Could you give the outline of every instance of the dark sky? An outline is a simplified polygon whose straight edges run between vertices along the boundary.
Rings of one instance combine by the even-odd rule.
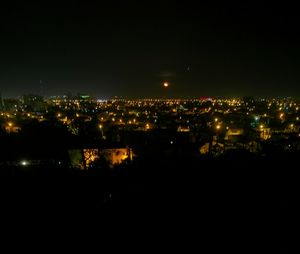
[[[46,95],[61,94],[67,91],[89,93],[100,98],[119,96],[134,98],[160,97],[240,96],[244,95],[267,96],[300,96],[299,55],[299,20],[296,6],[289,5],[287,0],[280,3],[265,1],[197,1],[202,3],[194,3],[194,1],[108,1],[109,3],[82,1],[58,2],[45,0],[34,4],[27,1],[11,1],[0,9],[0,27],[1,31],[0,52],[0,90],[4,96],[16,96],[25,93],[42,93]],[[171,87],[166,91],[160,87],[163,81],[170,81]]]

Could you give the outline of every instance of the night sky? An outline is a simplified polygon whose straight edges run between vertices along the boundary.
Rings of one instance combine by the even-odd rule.
[[[47,0],[32,4],[27,1],[13,1],[0,8],[0,27],[1,31],[0,50],[0,91],[5,97],[16,96],[26,93],[38,93],[46,96],[73,92],[89,93],[99,98],[108,98],[114,96],[130,98],[171,97],[232,96],[252,95],[257,96],[300,96],[299,82],[300,78],[299,68],[300,50],[298,9],[284,1],[277,3],[273,1],[197,1],[206,3],[196,3],[189,1],[109,1],[105,5],[99,0],[97,4],[84,1],[57,2]],[[162,84],[166,81],[170,83],[170,89],[163,89]]]

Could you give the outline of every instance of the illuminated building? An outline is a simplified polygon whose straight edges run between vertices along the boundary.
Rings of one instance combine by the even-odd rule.
[[[244,130],[243,129],[233,128],[228,128],[227,132],[226,130],[225,140],[230,140],[234,137],[236,136],[240,136],[244,134]]]
[[[260,138],[263,140],[267,140],[271,138],[271,132],[270,128],[264,128],[266,127],[261,126],[260,131]]]
[[[10,122],[8,122],[4,127],[5,131],[8,133],[17,133],[22,129],[18,126],[14,125],[14,123]]]
[[[100,153],[107,161],[111,167],[120,164],[124,161],[128,159],[131,160],[133,159],[133,154],[132,149],[128,148],[109,148],[105,149],[101,149]]]
[[[199,148],[200,154],[205,155],[203,154],[208,154],[210,150],[210,143],[205,143],[204,145]]]
[[[190,132],[190,128],[187,126],[179,126],[177,130],[177,132]]]

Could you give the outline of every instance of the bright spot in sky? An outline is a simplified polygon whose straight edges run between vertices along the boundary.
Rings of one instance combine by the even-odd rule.
[[[163,85],[165,88],[169,87],[169,85],[166,81]]]

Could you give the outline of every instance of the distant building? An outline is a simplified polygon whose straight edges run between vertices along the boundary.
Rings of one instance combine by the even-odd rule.
[[[46,109],[46,105],[42,96],[30,94],[28,95],[24,95],[23,97],[25,109],[28,111],[39,112],[45,111]]]
[[[20,100],[16,99],[4,99],[3,102],[3,109],[6,111],[11,111],[9,112],[16,111],[20,108],[21,104]]]
[[[243,99],[244,103],[248,106],[250,106],[254,105],[255,101],[254,97],[252,96],[247,96],[243,97]]]
[[[21,131],[21,127],[15,125],[11,122],[8,123],[3,126],[6,132],[6,133],[10,134],[8,133],[17,133]]]
[[[177,130],[177,132],[190,132],[190,130],[189,126],[179,126]]]
[[[270,128],[263,128],[260,132],[260,138],[263,140],[267,140],[271,138],[271,132]]]
[[[84,94],[77,94],[76,99],[82,101],[83,102],[92,100],[92,97],[90,95]]]
[[[102,157],[107,161],[108,165],[112,168],[115,166],[120,164],[126,160],[133,161],[133,152],[131,148],[123,147],[117,147],[113,145],[106,148],[84,148],[72,149],[68,150],[70,162],[72,167],[82,170],[87,169],[97,160]]]
[[[210,143],[206,143],[199,148],[200,154],[205,155],[203,154],[208,154],[210,150]]]
[[[3,104],[2,95],[0,92],[0,111],[1,111],[5,108],[3,107],[4,105]]]
[[[243,135],[244,134],[244,130],[243,129],[235,128],[230,128],[232,129],[228,129],[225,136],[225,140],[230,140],[228,141],[234,140],[238,137]]]

